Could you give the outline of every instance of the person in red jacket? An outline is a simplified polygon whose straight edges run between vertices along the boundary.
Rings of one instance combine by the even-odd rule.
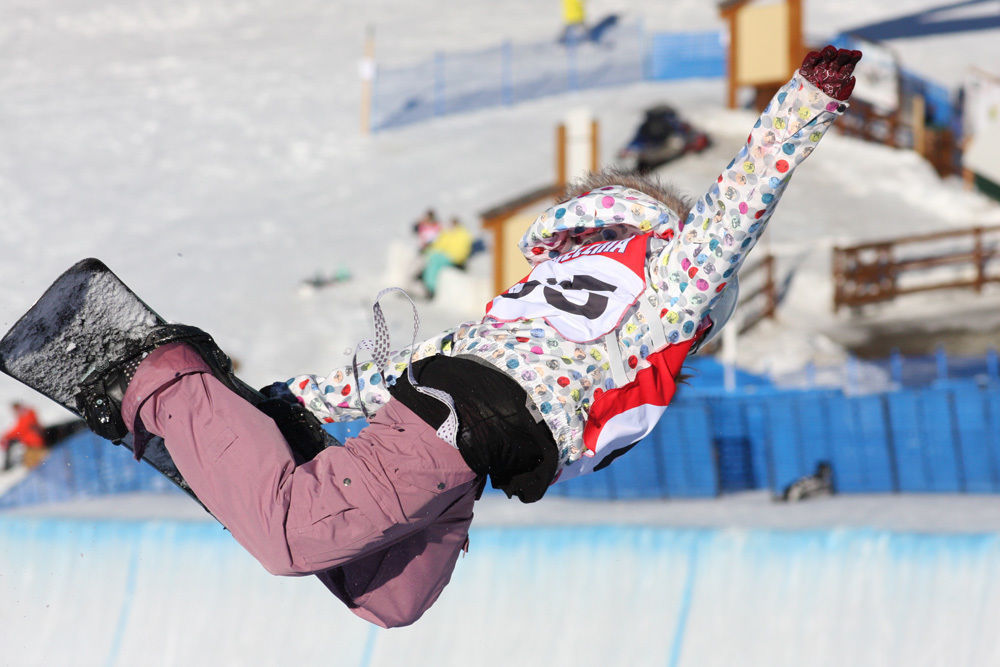
[[[25,457],[25,465],[33,467],[43,458],[46,446],[45,438],[36,413],[33,409],[18,402],[13,402],[11,406],[15,415],[15,424],[5,432],[0,440],[0,448],[4,453],[3,471],[11,468],[10,447],[15,442],[21,442],[27,449]]]

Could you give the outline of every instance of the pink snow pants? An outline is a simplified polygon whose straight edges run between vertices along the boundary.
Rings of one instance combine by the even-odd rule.
[[[272,420],[220,383],[195,351],[177,342],[154,350],[140,365],[123,400],[122,415],[131,428],[138,413],[146,430],[162,437],[178,469],[207,508],[270,573],[284,575],[314,574],[357,615],[384,628],[411,624],[431,606],[449,580],[460,552],[465,548],[478,482],[458,451],[437,437],[434,430],[394,399],[375,414],[368,427],[341,447],[330,447],[305,464],[296,467],[290,449]]]

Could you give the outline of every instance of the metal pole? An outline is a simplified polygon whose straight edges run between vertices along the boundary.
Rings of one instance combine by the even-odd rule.
[[[900,352],[897,348],[893,348],[890,355],[890,367],[892,380],[900,389],[903,384],[903,358]]]
[[[939,345],[935,351],[938,380],[941,381],[946,381],[948,378],[948,364],[947,355],[944,347]]]
[[[566,44],[568,63],[567,82],[569,91],[574,91],[578,88],[577,65],[577,54],[576,39],[568,39]]]
[[[434,115],[442,115],[445,111],[445,102],[444,98],[445,94],[444,59],[444,54],[438,51],[434,56],[434,92],[433,105]]]
[[[513,101],[512,66],[512,46],[510,40],[506,40],[501,47],[501,96],[502,104],[507,105],[511,105]]]

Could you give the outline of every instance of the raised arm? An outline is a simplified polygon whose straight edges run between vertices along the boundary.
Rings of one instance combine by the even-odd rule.
[[[654,258],[650,273],[659,288],[666,292],[668,305],[662,316],[668,340],[674,342],[690,339],[760,237],[795,168],[810,154],[837,117],[847,109],[845,102],[853,89],[855,79],[851,74],[861,55],[858,51],[838,50],[829,45],[821,52],[810,52],[792,79],[781,88],[754,125],[746,143],[706,193],[697,200],[675,239]]]

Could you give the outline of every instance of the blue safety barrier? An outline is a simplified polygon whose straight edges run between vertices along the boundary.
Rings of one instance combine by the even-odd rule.
[[[556,483],[549,492],[553,496],[598,499],[701,497],[764,487],[779,496],[795,480],[814,473],[821,462],[830,464],[838,493],[927,492],[1000,493],[1000,383],[963,380],[939,380],[928,386],[864,395],[850,395],[831,389],[791,391],[758,385],[730,394],[683,386],[655,428],[641,443],[600,472]],[[0,498],[0,508],[136,491],[169,491],[176,488],[147,466],[134,462],[127,451],[84,431],[53,448],[46,462]],[[361,420],[326,426],[341,441],[356,435],[366,424]]]
[[[728,58],[728,52],[723,33],[716,31],[683,33],[658,33],[651,35],[650,39],[646,78],[654,80],[668,80],[692,78],[719,78],[726,75]]]
[[[729,49],[723,31],[645,33],[641,23],[614,23],[599,33],[598,38],[566,41],[553,40],[524,43],[508,42],[473,51],[438,53],[427,60],[408,65],[378,67],[374,82],[371,127],[375,130],[401,126],[445,115],[504,105],[579,90],[632,83],[644,80],[667,80],[726,77]],[[900,69],[901,87],[905,95],[921,94],[925,99],[928,124],[939,127],[953,127],[957,111],[949,88],[906,69]],[[857,46],[849,37],[840,34],[833,43],[842,47]]]
[[[51,449],[45,461],[24,480],[0,496],[0,509],[31,504],[62,502],[120,493],[143,491],[166,492],[179,489],[148,465],[136,462],[127,448],[116,446],[86,430],[76,434]]]
[[[510,42],[472,51],[436,54],[430,59],[409,65],[378,67],[374,85],[371,127],[377,130],[405,125],[445,115],[504,105],[580,90],[628,84],[644,80],[666,80],[701,77],[720,77],[725,75],[727,52],[720,31],[645,34],[641,23],[614,23],[591,39],[561,41],[555,40],[521,43]]]

